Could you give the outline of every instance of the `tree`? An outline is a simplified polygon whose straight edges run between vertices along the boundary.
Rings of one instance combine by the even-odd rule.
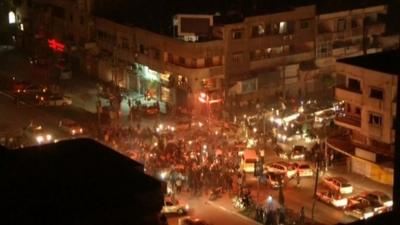
[[[321,80],[325,87],[330,88],[334,87],[335,83],[335,81],[334,77],[330,74],[324,74],[321,76]]]

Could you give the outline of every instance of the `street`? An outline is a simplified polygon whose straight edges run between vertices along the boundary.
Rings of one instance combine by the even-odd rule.
[[[22,101],[17,104],[12,94],[4,86],[0,91],[0,134],[19,136],[27,125],[32,121],[36,123],[43,124],[45,128],[49,130],[55,139],[60,140],[66,138],[71,138],[71,135],[61,131],[58,126],[60,120],[66,118],[76,121],[85,129],[84,136],[97,138],[96,124],[98,123],[96,112],[96,103],[97,97],[96,84],[90,84],[86,78],[81,82],[77,82],[78,78],[62,83],[65,94],[72,96],[72,105],[64,106],[40,106]],[[213,224],[227,224],[231,225],[248,224],[258,224],[239,213],[232,205],[230,197],[226,194],[212,203],[208,201],[208,196],[204,194],[200,197],[190,197],[190,193],[184,192],[178,195],[179,199],[189,203],[191,210],[189,216],[201,218]],[[297,213],[304,207],[306,217],[311,219],[315,176],[308,178],[301,178],[300,185],[296,185],[295,179],[290,180],[284,188],[285,206]],[[42,82],[42,78],[38,79],[32,76],[40,76],[40,71],[33,70],[23,54],[19,54],[12,50],[4,50],[0,51],[0,72],[0,80],[8,80],[14,76],[18,79]],[[323,176],[340,176],[349,179],[354,188],[353,195],[368,190],[379,190],[391,195],[391,187],[377,183],[357,175],[347,173],[342,166],[338,165],[330,168]],[[348,223],[356,220],[344,214],[342,210],[334,208],[317,200],[315,211],[315,220],[325,224]],[[261,185],[257,195],[257,179],[249,173],[246,180],[251,189],[251,196],[259,203],[264,203],[268,196],[272,196],[275,208],[279,207],[277,190],[273,190],[265,185]],[[268,147],[265,154],[266,163],[280,161],[282,160]],[[150,127],[160,119],[162,123],[169,123],[164,117],[156,117],[152,119],[143,119],[141,125]],[[122,115],[121,123],[127,124],[129,119],[126,108]],[[177,224],[178,217],[168,216],[170,224]]]

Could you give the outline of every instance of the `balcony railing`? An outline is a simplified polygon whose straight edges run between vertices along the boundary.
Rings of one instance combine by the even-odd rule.
[[[342,100],[346,102],[355,104],[360,105],[361,105],[362,101],[362,94],[361,90],[356,90],[348,88],[342,85],[338,85],[335,89],[335,98],[338,100]]]
[[[335,119],[335,124],[339,126],[347,127],[348,128],[355,127],[360,128],[361,126],[361,117],[359,116],[350,115],[346,114],[347,115],[337,116]]]

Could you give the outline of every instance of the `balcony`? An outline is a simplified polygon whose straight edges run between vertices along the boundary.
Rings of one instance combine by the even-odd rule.
[[[366,28],[368,32],[368,35],[381,34],[385,32],[385,30],[386,26],[384,22],[382,22],[376,21],[378,22],[374,22],[368,25],[368,27]]]
[[[353,129],[360,130],[361,128],[361,118],[360,116],[350,115],[343,115],[341,116],[337,116],[334,120],[335,124],[338,126],[344,127],[349,129]]]
[[[328,146],[349,156],[354,156],[355,154],[355,149],[357,148],[365,151],[372,152],[376,154],[385,156],[391,158],[395,157],[394,156],[394,150],[393,145],[386,144],[384,145],[379,146],[375,145],[368,145],[352,142],[350,136],[338,135],[337,136],[333,136],[328,138],[327,141]]]
[[[340,101],[344,101],[351,104],[362,105],[362,94],[361,90],[353,90],[341,85],[337,85],[335,89],[335,98]]]
[[[172,63],[164,62],[155,59],[145,55],[139,54],[137,58],[137,62],[141,64],[146,65],[150,67],[155,70],[162,71],[166,71],[188,77],[194,77],[201,78],[221,76],[224,74],[224,69],[222,65],[221,66],[217,66],[198,68],[190,68],[173,64]]]
[[[301,63],[299,62],[308,61],[314,58],[314,53],[311,51],[293,51],[295,52],[290,52],[285,54],[277,55],[272,55],[269,57],[264,58],[260,60],[258,60],[250,61],[250,70],[255,70],[263,68],[274,67],[284,64]]]

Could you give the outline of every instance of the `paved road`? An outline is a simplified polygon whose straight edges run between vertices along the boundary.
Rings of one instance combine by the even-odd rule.
[[[96,115],[93,109],[94,105],[95,86],[94,84],[87,86],[70,81],[65,83],[65,87],[68,92],[74,96],[74,102],[72,106],[64,107],[40,107],[27,104],[16,105],[11,96],[4,91],[0,92],[0,131],[16,132],[17,133],[32,120],[45,124],[49,129],[53,130],[55,136],[63,136],[57,128],[58,121],[62,118],[70,118],[79,122],[83,125],[96,123]],[[215,224],[256,224],[243,218],[232,212],[232,204],[228,198],[219,200],[212,204],[207,203],[205,198],[193,199],[185,197],[194,210],[191,215],[205,219]],[[40,81],[42,73],[40,69],[36,70],[29,65],[26,60],[26,56],[13,52],[6,52],[0,49],[0,59],[3,63],[0,64],[0,80],[14,76],[20,79],[32,79]],[[307,218],[311,216],[311,212],[313,188],[313,179],[306,178],[302,179],[300,189],[290,182],[284,190],[287,207],[297,211],[304,205]],[[346,223],[353,221],[355,219],[344,215],[342,211],[338,210],[323,203],[317,202],[315,214],[316,220],[327,224],[334,224],[339,222]],[[343,173],[337,168],[328,172],[334,175],[340,173],[352,182],[354,188],[354,192],[358,193],[364,190],[381,190],[391,195],[391,188],[387,186],[377,184],[369,180]],[[278,199],[278,192],[261,186],[259,197],[260,201],[270,195],[275,199]],[[279,160],[272,151],[266,151],[266,157],[267,161],[274,161]],[[253,186],[253,196],[256,197],[256,180],[248,176],[249,184]],[[177,218],[170,218],[172,224],[177,223]]]

